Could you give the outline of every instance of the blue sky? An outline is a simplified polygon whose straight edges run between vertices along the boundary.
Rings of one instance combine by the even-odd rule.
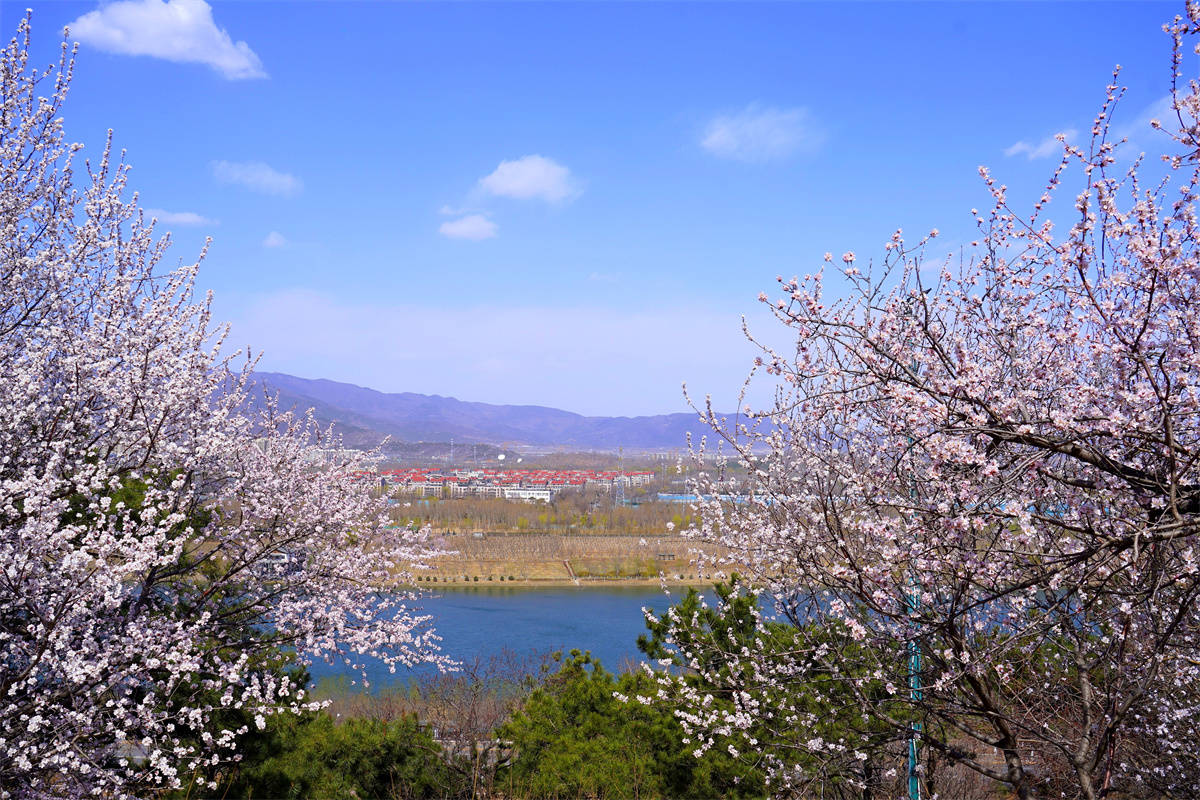
[[[35,52],[48,64],[67,23],[81,46],[66,118],[68,135],[96,154],[109,127],[133,166],[131,184],[173,233],[172,259],[193,261],[206,235],[214,238],[199,284],[214,290],[217,316],[233,323],[233,342],[263,351],[262,368],[392,390],[434,393],[487,402],[545,404],[591,414],[641,414],[685,410],[679,384],[731,408],[755,352],[741,337],[740,316],[774,342],[782,336],[755,300],[776,278],[818,270],[824,251],[877,254],[897,226],[914,238],[936,226],[948,248],[972,238],[971,208],[989,204],[976,167],[988,164],[1022,208],[1037,195],[1055,160],[1046,142],[1055,132],[1088,129],[1114,64],[1130,90],[1115,119],[1144,148],[1156,144],[1142,128],[1167,91],[1169,43],[1159,27],[1179,9],[1178,3],[411,4],[130,0],[110,3],[33,3]],[[10,32],[27,4],[3,1],[0,16]]]

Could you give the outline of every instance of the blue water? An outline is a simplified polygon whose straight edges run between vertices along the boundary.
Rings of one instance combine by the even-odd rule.
[[[522,655],[574,649],[590,651],[609,671],[617,671],[627,659],[644,660],[636,645],[638,636],[646,632],[642,607],[648,607],[660,614],[683,597],[686,589],[673,589],[670,598],[657,587],[613,587],[559,588],[471,587],[438,589],[421,600],[424,612],[432,615],[436,631],[442,638],[442,653],[459,661],[496,655],[506,648]],[[400,668],[392,675],[380,661],[367,664],[366,675],[373,688],[406,682],[411,678],[432,671],[428,666],[407,670]],[[316,663],[309,669],[314,682],[330,676],[358,680],[361,676],[345,667]]]

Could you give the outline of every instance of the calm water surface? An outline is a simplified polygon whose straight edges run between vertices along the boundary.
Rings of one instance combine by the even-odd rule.
[[[521,654],[576,649],[591,651],[610,671],[617,671],[626,659],[643,659],[635,644],[639,635],[646,632],[642,607],[650,608],[660,614],[686,594],[686,589],[672,588],[670,598],[658,587],[614,587],[546,588],[470,587],[437,589],[421,601],[425,612],[432,615],[436,630],[443,639],[441,652],[459,661],[495,655],[507,648]],[[382,663],[369,664],[366,674],[374,688],[405,681],[414,676],[430,671],[428,667],[405,670],[399,668],[393,676]],[[343,667],[317,663],[310,668],[314,680],[342,676],[352,680],[360,677]]]

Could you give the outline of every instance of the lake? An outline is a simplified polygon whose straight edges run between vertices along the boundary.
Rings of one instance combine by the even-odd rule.
[[[633,586],[591,587],[540,588],[472,587],[437,589],[421,600],[424,612],[433,615],[436,632],[442,637],[442,652],[457,661],[492,656],[507,648],[520,654],[575,649],[590,651],[609,671],[617,671],[626,659],[643,659],[636,645],[637,637],[646,632],[642,607],[648,607],[660,614],[686,594],[686,588],[672,586],[670,598],[659,587]],[[433,671],[428,666],[389,673],[384,664],[376,662],[367,665],[366,674],[373,688],[407,682],[408,678]],[[313,680],[343,676],[353,681],[361,676],[344,667],[317,662],[310,669]]]

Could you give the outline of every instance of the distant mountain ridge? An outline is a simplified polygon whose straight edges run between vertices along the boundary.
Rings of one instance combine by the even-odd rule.
[[[554,408],[528,405],[502,405],[463,401],[449,397],[411,393],[389,393],[325,379],[307,379],[280,373],[258,372],[253,376],[258,385],[279,397],[282,408],[304,410],[311,407],[322,423],[334,423],[350,446],[374,446],[386,435],[403,442],[455,442],[570,447],[601,450],[630,449],[683,449],[690,431],[695,438],[710,432],[694,412],[632,417],[586,416]]]

